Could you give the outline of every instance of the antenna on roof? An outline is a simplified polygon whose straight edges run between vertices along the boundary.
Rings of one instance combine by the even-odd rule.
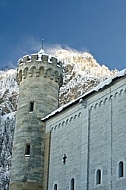
[[[43,50],[43,45],[44,39],[42,39],[42,48]]]

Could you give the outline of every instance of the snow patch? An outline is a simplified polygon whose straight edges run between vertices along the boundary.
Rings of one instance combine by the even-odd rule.
[[[15,118],[15,116],[16,112],[12,112],[10,113],[9,113],[5,115],[1,116],[1,119],[5,120],[9,118],[10,119]]]

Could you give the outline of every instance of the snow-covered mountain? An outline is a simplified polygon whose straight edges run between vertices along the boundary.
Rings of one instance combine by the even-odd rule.
[[[112,76],[116,74],[117,72],[117,70],[111,71],[104,65],[100,66],[91,54],[86,52],[82,53],[79,53],[75,51],[70,50],[66,50],[62,49],[55,52],[55,57],[56,57],[61,60],[64,64],[64,72],[63,85],[60,89],[60,94],[59,98],[60,104],[64,104],[74,99],[83,94],[107,78]]]
[[[104,65],[100,66],[91,54],[86,52],[84,53],[79,53],[75,51],[61,49],[54,52],[52,54],[63,62],[63,73],[64,71],[63,85],[60,90],[60,95],[59,97],[60,105],[64,104],[76,98],[92,88],[105,79],[114,75],[117,73],[117,70],[111,71]],[[15,125],[15,121],[16,117],[15,115],[17,107],[17,102],[19,90],[18,86],[16,82],[16,70],[10,70],[6,71],[0,71],[0,190],[8,190],[9,180],[9,175],[11,159],[13,139]]]
[[[14,135],[15,123],[15,112],[17,107],[18,87],[16,81],[16,70],[9,70],[7,71],[0,71],[0,189],[3,190],[7,190],[9,185],[10,175],[10,168],[12,151],[13,139]]]

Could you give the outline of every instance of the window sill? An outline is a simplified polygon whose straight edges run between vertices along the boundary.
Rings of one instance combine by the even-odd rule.
[[[25,157],[30,157],[30,155],[25,155]]]
[[[118,181],[125,179],[124,175],[123,177],[118,177]]]

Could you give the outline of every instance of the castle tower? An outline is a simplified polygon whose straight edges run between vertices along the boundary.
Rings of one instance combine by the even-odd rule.
[[[59,88],[62,84],[62,66],[61,62],[58,62],[56,58],[52,57],[47,56],[42,49],[38,54],[33,54],[30,56],[24,56],[23,59],[18,60],[17,79],[19,86],[19,95],[17,112],[16,121],[16,127],[15,132],[13,149],[12,156],[11,178],[10,181],[10,190],[43,190],[44,162],[44,151],[45,129],[45,125],[41,122],[41,118],[44,117],[51,112],[55,110],[58,106],[58,100]]]

